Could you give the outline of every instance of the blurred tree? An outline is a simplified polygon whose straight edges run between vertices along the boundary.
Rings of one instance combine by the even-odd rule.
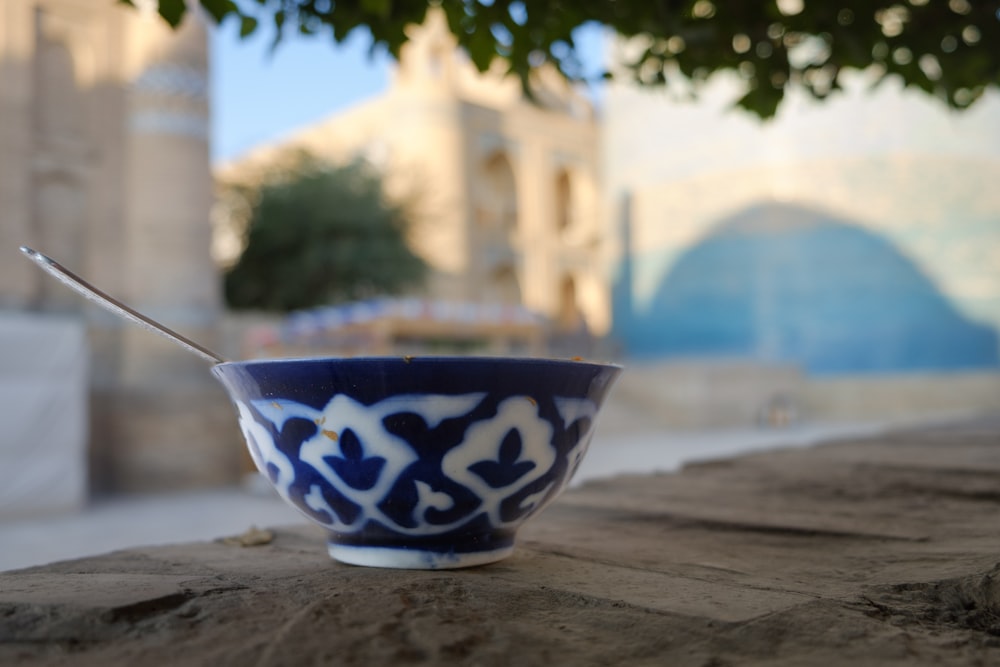
[[[530,93],[531,70],[548,62],[573,81],[584,78],[572,33],[587,23],[603,24],[642,47],[625,65],[624,73],[643,85],[665,85],[675,69],[698,84],[717,71],[736,70],[746,82],[746,93],[737,104],[765,118],[774,114],[789,85],[799,85],[821,100],[840,87],[840,72],[846,68],[873,68],[879,81],[892,75],[958,109],[972,105],[988,87],[1000,85],[1000,0],[587,0],[259,0],[237,4],[234,0],[198,0],[216,21],[238,20],[242,37],[255,32],[263,25],[274,25],[276,44],[290,33],[327,34],[340,43],[356,28],[371,31],[373,48],[385,48],[397,58],[406,39],[405,26],[422,22],[429,7],[441,7],[455,38],[482,72],[500,57]],[[186,11],[185,0],[157,0],[161,16],[176,27]]]
[[[244,251],[225,275],[225,297],[229,306],[236,309],[256,309],[282,312],[382,294],[393,294],[422,284],[427,265],[407,246],[408,217],[404,206],[386,200],[380,176],[362,161],[342,166],[330,166],[311,159],[300,159],[294,167],[271,176],[258,188],[242,188],[251,202]]]

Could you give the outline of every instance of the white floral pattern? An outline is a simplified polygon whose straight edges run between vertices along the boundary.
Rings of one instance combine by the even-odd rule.
[[[280,494],[309,517],[340,534],[351,534],[374,522],[395,533],[410,536],[429,536],[446,533],[484,515],[494,529],[513,529],[552,498],[569,481],[588,445],[597,408],[591,400],[559,397],[554,402],[556,415],[546,418],[538,401],[527,396],[512,396],[496,402],[495,412],[474,413],[488,396],[484,392],[458,395],[419,394],[395,396],[367,406],[343,394],[335,395],[322,410],[289,400],[254,400],[251,406],[236,400],[240,425],[257,467],[268,476]],[[444,451],[431,476],[415,477],[409,471],[425,464],[415,444],[386,428],[386,417],[405,413],[422,419],[427,429],[436,429],[444,420],[475,415],[458,442]],[[313,421],[316,432],[299,443],[297,463],[279,447],[275,439],[292,419]],[[454,484],[460,486],[464,501],[474,512],[456,512],[447,520],[431,521],[430,514],[446,515],[459,507]],[[401,522],[399,514],[388,514],[387,503],[400,502],[397,496],[411,504],[407,521]],[[369,471],[362,483],[344,474],[361,466]],[[337,497],[350,501],[354,514],[335,511]],[[557,432],[563,435],[557,447]],[[479,501],[469,502],[469,493]],[[292,492],[298,482],[299,493]]]

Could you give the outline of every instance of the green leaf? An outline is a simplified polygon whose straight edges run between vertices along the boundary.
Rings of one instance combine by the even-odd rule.
[[[258,22],[256,18],[249,16],[241,16],[241,24],[239,33],[241,38],[244,38],[253,33],[256,29],[258,25]]]
[[[361,8],[364,10],[381,18],[386,18],[390,15],[392,7],[392,0],[361,0]]]
[[[753,113],[762,119],[770,119],[775,115],[777,108],[783,97],[783,89],[776,89],[769,86],[757,86],[752,88],[737,102],[737,106]]]
[[[465,46],[470,58],[479,71],[486,71],[489,67],[494,57],[498,55],[496,49],[496,44],[490,32],[486,28],[481,29],[477,27],[467,38]]]
[[[270,48],[271,52],[273,53],[283,39],[283,28],[286,18],[285,10],[277,10],[274,15],[273,20],[275,28],[275,35]]]
[[[232,0],[200,0],[200,4],[205,10],[214,20],[217,24],[222,22],[226,16],[232,13],[239,14],[239,9]]]
[[[158,12],[163,19],[172,27],[177,27],[180,23],[186,11],[186,4],[184,0],[159,0],[158,5]]]
[[[801,80],[811,66],[863,69],[877,61],[906,84],[938,99],[947,96],[951,104],[970,105],[984,90],[1000,88],[1000,23],[997,19],[998,0],[980,0],[962,4],[971,10],[959,14],[942,1],[907,3],[905,27],[899,34],[886,35],[874,9],[894,3],[853,0],[804,2],[802,11],[786,17],[774,2],[715,2],[716,13],[693,12],[694,0],[548,0],[538,2],[523,0],[291,0],[197,0],[217,22],[236,14],[242,36],[260,30],[255,20],[276,26],[273,49],[282,41],[287,17],[299,32],[312,32],[328,25],[334,42],[341,42],[356,30],[370,32],[372,46],[398,57],[408,37],[405,26],[421,22],[429,9],[442,10],[459,47],[465,50],[478,69],[487,69],[496,58],[507,60],[507,70],[526,86],[539,52],[566,77],[580,76],[573,32],[586,24],[601,23],[625,40],[635,39],[648,50],[638,62],[675,68],[698,86],[717,72],[733,72],[742,60],[755,59],[759,86],[737,104],[765,117],[772,115],[786,88]],[[158,11],[171,27],[182,23],[187,0],[157,0]],[[809,40],[821,46],[817,62],[789,64],[787,51]],[[941,62],[942,74],[931,83],[917,65],[921,54],[933,55]],[[623,63],[624,74],[644,86],[663,82],[653,69],[646,76],[636,76],[636,63]],[[767,55],[734,47],[743,43],[768,46]],[[902,66],[892,55],[909,51],[914,61]],[[672,38],[683,38],[683,49],[665,48]],[[252,20],[239,7],[255,7]],[[111,0],[133,7],[139,0]],[[826,97],[827,89],[810,91],[818,97]],[[778,80],[769,75],[775,70],[783,74]]]

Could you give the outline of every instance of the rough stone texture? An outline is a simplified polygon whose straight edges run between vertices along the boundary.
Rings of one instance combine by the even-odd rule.
[[[463,571],[426,572],[365,569],[330,562],[319,531],[307,527],[279,530],[270,545],[243,548],[216,542],[132,550],[0,575],[0,665],[156,664],[161,665],[616,665],[969,665],[1000,664],[1000,423],[1000,419],[799,450],[776,451],[690,467],[675,475],[619,477],[573,490],[524,529],[518,551],[507,562]]]

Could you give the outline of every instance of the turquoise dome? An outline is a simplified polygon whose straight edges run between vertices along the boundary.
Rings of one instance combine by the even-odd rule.
[[[750,358],[763,361],[796,363],[812,374],[972,369],[998,366],[998,341],[995,329],[964,318],[921,270],[885,238],[861,227],[814,210],[783,204],[768,204],[751,207],[717,225],[708,236],[679,256],[643,312],[618,309],[614,331],[631,356],[647,357],[707,356]]]

